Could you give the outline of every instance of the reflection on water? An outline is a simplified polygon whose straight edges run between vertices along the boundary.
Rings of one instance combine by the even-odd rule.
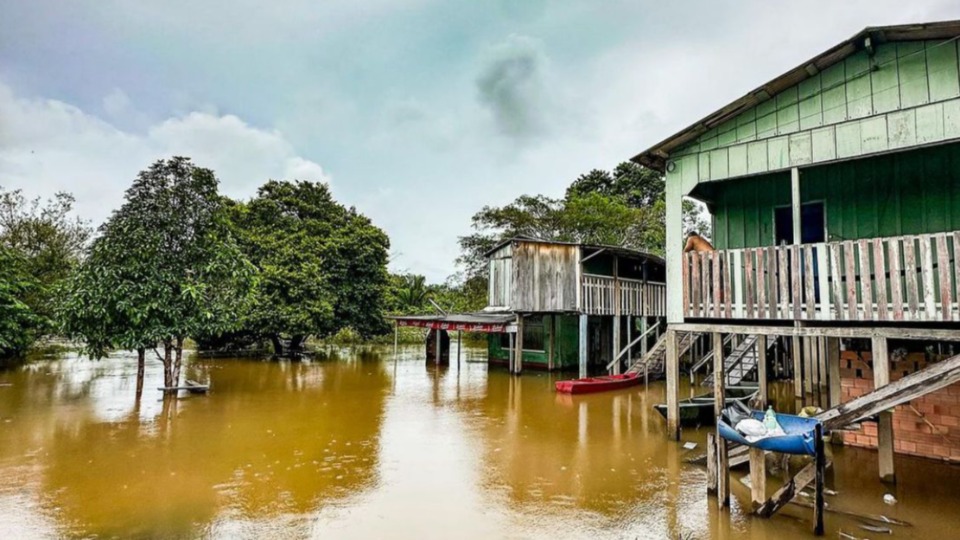
[[[743,512],[748,490],[737,481],[746,471],[733,472],[734,509],[719,513],[705,494],[705,470],[685,461],[702,451],[707,429],[685,430],[683,439],[700,445],[690,452],[663,439],[663,420],[651,408],[663,399],[663,383],[614,393],[573,397],[553,393],[554,375],[527,373],[518,378],[485,366],[483,350],[468,349],[448,368],[425,365],[420,347],[409,347],[395,361],[392,350],[333,350],[313,363],[189,359],[186,377],[211,382],[211,394],[163,401],[154,389],[163,381],[159,365],[149,366],[143,401],[134,402],[136,359],[122,354],[96,363],[82,359],[42,360],[0,373],[0,400],[0,538],[109,537],[322,538],[678,538],[809,538],[810,510],[790,507],[771,521],[754,519]],[[828,484],[840,493],[828,501],[837,507],[862,513],[883,514],[913,522],[914,528],[894,530],[898,538],[950,538],[959,525],[960,475],[957,468],[916,459],[898,459],[899,485],[891,489],[877,482],[875,454],[858,449],[834,449]],[[827,514],[828,538],[841,529],[858,537],[871,536],[854,518]],[[893,507],[882,504],[882,494],[892,490],[901,502]]]

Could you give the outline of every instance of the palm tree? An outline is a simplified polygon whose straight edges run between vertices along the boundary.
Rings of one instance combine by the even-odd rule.
[[[423,307],[429,295],[429,292],[425,284],[425,280],[424,276],[418,275],[408,275],[404,277],[404,286],[398,292],[398,298],[403,305],[409,309],[418,309]]]

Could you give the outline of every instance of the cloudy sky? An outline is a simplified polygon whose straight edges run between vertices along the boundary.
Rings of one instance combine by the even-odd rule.
[[[224,194],[245,199],[267,178],[329,181],[337,198],[367,214],[391,236],[393,270],[418,272],[439,281],[454,271],[458,236],[469,232],[470,216],[484,204],[501,205],[526,192],[558,196],[573,178],[593,168],[609,168],[866,26],[960,18],[960,3],[949,1],[796,1],[752,0],[648,1],[430,0],[390,1],[118,0],[0,0],[0,186],[42,196],[64,189],[77,195],[78,211],[97,225],[117,206],[135,174],[157,158],[185,154],[217,172]]]

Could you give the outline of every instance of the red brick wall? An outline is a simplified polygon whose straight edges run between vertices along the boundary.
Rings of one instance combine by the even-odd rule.
[[[893,417],[895,452],[900,453],[955,462],[960,462],[960,382],[922,397],[907,404],[896,407]],[[862,352],[842,351],[841,356],[841,394],[844,402],[872,391],[874,387],[870,352]],[[877,424],[873,422],[863,422],[861,430],[842,432],[843,444],[868,448],[877,448]],[[891,382],[926,366],[926,356],[922,353],[911,353],[904,360],[891,364]],[[937,428],[936,433],[913,409],[918,411]]]

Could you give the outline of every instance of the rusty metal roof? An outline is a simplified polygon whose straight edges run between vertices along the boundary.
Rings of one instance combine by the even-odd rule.
[[[673,151],[698,137],[702,134],[766,100],[841,61],[864,48],[868,37],[871,45],[888,42],[960,38],[960,20],[938,22],[887,26],[868,27],[846,40],[750,92],[632,158],[634,162],[664,172],[667,159]]]

